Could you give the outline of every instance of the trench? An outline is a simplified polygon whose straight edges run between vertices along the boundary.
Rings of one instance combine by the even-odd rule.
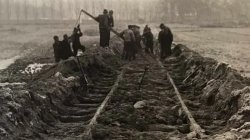
[[[118,50],[111,53],[95,54],[91,56],[80,57],[80,68],[75,59],[71,59],[49,68],[39,74],[27,85],[15,88],[9,87],[15,95],[11,98],[2,99],[3,109],[12,112],[12,115],[6,116],[1,118],[1,131],[5,129],[5,133],[0,133],[3,139],[20,139],[24,140],[33,139],[59,140],[64,139],[82,139],[105,140],[133,140],[184,139],[201,138],[195,133],[193,133],[192,125],[180,102],[170,81],[166,70],[170,74],[181,95],[183,101],[192,115],[194,119],[201,128],[202,133],[206,136],[202,139],[213,139],[214,135],[219,135],[229,131],[234,124],[229,123],[230,118],[238,111],[238,101],[234,98],[228,95],[223,95],[246,86],[244,79],[236,72],[223,64],[220,64],[214,60],[203,57],[182,45],[178,45],[174,47],[172,56],[162,62],[163,67],[160,66],[155,56],[147,54],[140,53],[135,61],[127,62],[121,61],[119,56],[120,54]],[[80,69],[85,71],[89,83],[87,87]],[[21,105],[15,108],[15,105],[3,106],[11,102],[14,102]],[[25,89],[25,93],[16,94]],[[222,85],[227,88],[222,90]],[[92,122],[94,116],[96,121]],[[99,106],[104,106],[101,110]],[[228,82],[230,80],[237,82]],[[87,136],[84,135],[87,130]]]
[[[237,100],[232,100],[230,93],[234,90],[240,89],[245,86],[244,82],[237,72],[222,64],[218,63],[210,58],[204,58],[182,45],[178,45],[174,47],[173,56],[163,61],[164,67],[161,67],[155,57],[147,54],[143,54],[138,57],[136,61],[131,62],[126,71],[123,79],[120,84],[116,93],[112,99],[106,110],[99,119],[96,127],[93,131],[93,137],[95,140],[108,139],[120,140],[141,139],[145,140],[172,139],[215,139],[217,135],[221,135],[230,131],[232,126],[229,122],[230,118],[237,112],[238,105]],[[193,128],[197,124],[192,124],[183,107],[180,102],[175,90],[169,79],[168,72],[179,91],[183,102],[194,119],[200,127],[198,131],[202,133],[202,136],[198,135]],[[140,89],[138,88],[140,84],[140,80],[143,76],[145,72],[145,66],[149,68]],[[233,84],[227,81],[242,81],[242,83]],[[210,83],[216,81],[220,84],[211,86]],[[221,94],[228,94],[223,97],[217,97]]]

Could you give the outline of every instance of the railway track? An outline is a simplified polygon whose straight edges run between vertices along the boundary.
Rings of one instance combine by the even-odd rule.
[[[53,108],[52,112],[56,112],[56,117],[59,121],[55,124],[51,124],[47,131],[40,135],[42,139],[54,140],[69,139],[96,139],[94,140],[104,139],[103,137],[100,138],[96,132],[101,127],[109,127],[106,129],[110,135],[105,139],[126,140],[142,138],[145,139],[155,139],[152,135],[161,135],[157,137],[183,139],[187,137],[201,138],[205,139],[210,136],[223,131],[226,124],[226,121],[215,113],[211,113],[212,108],[201,103],[196,94],[202,91],[194,91],[192,85],[185,84],[186,77],[183,70],[183,60],[178,57],[174,57],[163,63],[148,55],[141,55],[138,58],[125,66],[122,71],[109,71],[101,68],[96,79],[92,79],[93,85],[86,94],[76,93],[72,98],[66,99],[62,102],[58,101],[52,101]],[[139,109],[132,109],[133,111],[128,114],[129,116],[124,116],[123,105],[134,106],[137,101],[142,101],[146,104]],[[110,124],[118,123],[120,125],[111,126],[104,123],[106,118],[117,120]],[[145,76],[145,65],[150,66]],[[114,118],[107,117],[107,113],[117,117]],[[134,121],[130,122],[131,114],[134,118]],[[141,84],[141,89],[138,90],[139,84]],[[141,79],[144,74],[144,80]],[[97,123],[98,127],[96,128]]]
[[[115,89],[113,84],[117,85],[119,81],[116,80],[118,73],[114,71],[110,71],[106,69],[100,69],[96,78],[92,78],[93,86],[89,87],[88,92],[86,93],[79,93],[77,92],[73,95],[61,101],[61,99],[54,99],[56,98],[51,99],[52,108],[51,112],[58,120],[57,124],[52,122],[51,127],[47,128],[47,131],[39,134],[40,139],[52,140],[56,140],[67,139],[69,140],[74,139],[83,139],[84,136],[82,134],[87,131],[91,130],[93,124],[95,124],[95,118],[100,112],[106,104],[105,101],[107,101],[112,94]],[[27,136],[22,136],[24,137],[19,139],[27,139]],[[50,122],[45,122],[48,123]]]
[[[107,113],[104,112],[100,120],[101,125],[105,126],[108,120],[107,117],[111,112],[118,118],[111,118],[118,121],[109,122],[112,124],[116,124],[120,122],[118,126],[111,126],[110,131],[108,130],[109,135],[107,139],[121,140],[138,139],[158,139],[150,137],[156,133],[160,133],[166,138],[183,139],[187,137],[191,138],[206,139],[215,134],[224,132],[226,124],[226,120],[221,116],[215,112],[213,112],[213,108],[204,104],[197,95],[202,92],[195,89],[190,85],[184,83],[186,78],[183,66],[183,60],[179,57],[174,57],[163,63],[152,57],[145,55],[130,63],[118,88],[115,95],[111,100]],[[143,109],[134,110],[129,115],[133,114],[137,121],[130,124],[130,119],[122,117],[123,109],[123,105],[128,105],[132,106],[139,101],[144,101],[146,107]],[[142,84],[142,90],[137,90],[138,85],[141,77],[144,73],[144,66],[151,66]],[[98,135],[93,138],[97,140],[101,139]],[[117,131],[122,129],[122,131]]]

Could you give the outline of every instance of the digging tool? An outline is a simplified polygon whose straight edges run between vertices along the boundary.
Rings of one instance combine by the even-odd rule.
[[[140,90],[144,79],[147,71],[149,70],[149,66],[145,66],[144,72],[141,78],[140,77],[139,86],[139,90]]]
[[[78,65],[79,68],[82,74],[82,77],[80,77],[82,81],[83,78],[84,82],[83,84],[86,85],[87,89],[89,85],[89,83],[87,77],[83,69],[78,56],[76,56],[77,61]]]

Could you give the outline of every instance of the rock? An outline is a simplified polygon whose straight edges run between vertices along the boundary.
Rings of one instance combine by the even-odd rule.
[[[137,109],[141,109],[145,107],[146,107],[146,101],[138,101],[138,102],[134,104],[134,108]]]
[[[178,128],[176,127],[171,125],[157,124],[152,124],[154,125],[149,125],[149,126],[148,130],[151,131],[155,131],[170,132],[174,131]]]

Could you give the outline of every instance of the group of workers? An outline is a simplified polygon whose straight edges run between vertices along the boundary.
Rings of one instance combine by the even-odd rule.
[[[80,41],[80,37],[83,35],[80,28],[80,25],[79,25],[75,28],[74,29],[72,34],[69,38],[67,34],[66,33],[63,37],[63,39],[64,40],[60,41],[58,36],[54,36],[54,42],[53,46],[54,52],[55,62],[59,62],[61,60],[66,60],[70,57],[75,56],[77,56],[79,48],[83,53],[85,50],[85,46],[82,45]]]
[[[145,27],[141,36],[140,33],[140,27],[135,25],[129,25],[127,29],[121,33],[121,37],[123,38],[124,42],[124,48],[122,56],[123,59],[131,61],[132,60],[136,59],[136,53],[140,52],[142,50],[141,41],[142,41],[145,47],[145,53],[155,54],[154,53],[154,47],[153,49],[154,43],[154,36],[152,32],[150,27],[147,24]],[[158,36],[158,40],[160,44],[160,55],[161,59],[165,59],[167,57],[171,55],[171,47],[173,40],[173,35],[169,27],[168,27],[163,24],[161,24],[160,27],[161,31],[160,31]]]
[[[136,59],[136,54],[142,51],[142,46],[141,42],[144,44],[146,53],[154,54],[154,36],[152,32],[150,26],[146,25],[141,36],[140,27],[136,25],[128,25],[128,29],[124,30],[123,32],[119,33],[119,37],[121,37],[124,41],[124,47],[122,55],[122,59],[131,61]],[[66,35],[63,36],[63,41],[59,41],[59,37],[54,35],[54,41],[55,41],[53,45],[55,57],[56,62],[67,59],[72,56],[77,56],[79,48],[83,53],[85,50],[85,46],[82,45],[79,38],[83,35],[80,28],[79,24],[73,31],[72,35],[69,37]],[[99,23],[100,39],[100,46],[104,48],[108,48],[109,46],[111,29],[114,27],[114,23],[113,12],[112,10],[109,11],[105,9],[102,14],[94,19]],[[171,47],[173,40],[173,35],[169,27],[168,27],[161,23],[160,27],[161,31],[160,31],[158,36],[158,40],[160,44],[160,55],[161,59],[165,59],[167,57],[171,55]]]

